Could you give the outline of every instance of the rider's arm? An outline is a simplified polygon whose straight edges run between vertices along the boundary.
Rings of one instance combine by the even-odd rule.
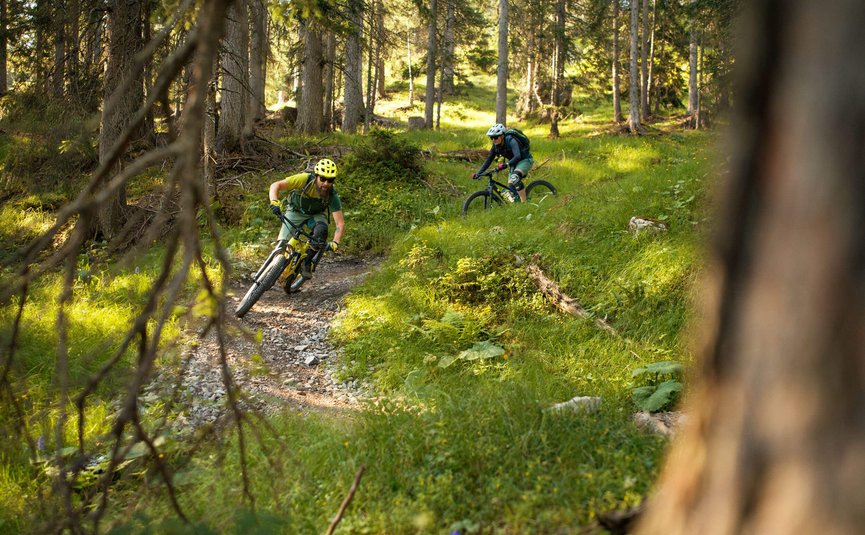
[[[271,202],[277,201],[278,203],[280,197],[280,193],[286,188],[286,180],[280,180],[271,184],[269,190],[269,198]]]
[[[523,159],[520,149],[519,144],[516,139],[512,136],[506,136],[505,141],[508,145],[511,150],[513,156],[508,162],[508,166],[512,168],[520,161]]]
[[[490,151],[490,152],[486,160],[477,172],[477,174],[481,174],[482,173],[486,170],[493,161],[495,157],[495,151],[494,146]]]
[[[343,210],[331,212],[332,214],[335,226],[335,230],[334,235],[332,240],[338,244],[341,242],[345,227],[344,224],[344,219]]]
[[[301,188],[306,183],[307,177],[307,173],[300,173],[285,178],[285,179],[277,181],[271,184],[269,190],[269,199],[272,201],[278,201],[282,192]]]

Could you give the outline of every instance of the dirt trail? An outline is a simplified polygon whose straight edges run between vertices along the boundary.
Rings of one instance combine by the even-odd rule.
[[[300,292],[286,295],[279,284],[267,291],[239,323],[246,333],[230,327],[226,350],[228,361],[235,379],[245,394],[245,405],[268,413],[292,407],[302,411],[326,411],[347,409],[368,393],[357,381],[339,382],[332,377],[336,352],[327,339],[330,323],[342,305],[343,296],[378,266],[378,261],[352,257],[325,256],[319,265],[314,277],[303,286]],[[219,351],[215,336],[211,335],[183,355],[187,368],[181,384],[182,415],[176,427],[193,427],[216,420],[225,412],[225,392],[219,368]],[[231,315],[251,282],[251,274],[242,274],[228,293],[227,307]],[[175,383],[177,375],[166,370],[152,382],[147,395],[154,398],[169,385]],[[261,345],[255,342],[257,332],[261,333]]]

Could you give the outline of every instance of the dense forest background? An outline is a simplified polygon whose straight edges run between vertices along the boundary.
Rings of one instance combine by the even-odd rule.
[[[668,438],[639,428],[634,413],[669,422],[683,395],[694,399],[689,428],[661,478],[666,490],[649,509],[645,532],[813,532],[830,523],[851,534],[860,523],[857,440],[858,383],[857,292],[837,288],[858,288],[857,187],[862,91],[854,50],[861,50],[862,7],[851,0],[830,7],[797,0],[779,12],[775,2],[542,0],[520,2],[248,1],[1,1],[0,6],[0,400],[0,531],[84,533],[215,532],[474,533],[617,532],[640,513],[660,472]],[[365,399],[341,411],[265,402],[261,412],[238,380],[272,375],[281,331],[230,316],[230,307],[269,248],[277,226],[266,206],[266,185],[323,157],[336,159],[349,228],[341,259],[362,257],[378,266],[335,310],[318,310],[336,355],[328,370],[337,383],[363,385]],[[486,129],[496,121],[521,128],[531,137],[536,176],[557,184],[557,197],[462,219],[459,203],[479,186],[468,179],[487,151]],[[190,425],[187,355],[204,346],[214,348],[208,365],[220,380],[208,405],[218,417],[203,425]],[[259,314],[291,323],[281,310],[298,310],[289,297],[269,295]],[[732,115],[734,134],[715,159],[718,134]],[[844,462],[827,471],[821,461],[841,446]],[[691,324],[707,326],[694,350]],[[822,255],[802,254],[794,235]],[[650,228],[628,229],[635,216]],[[175,387],[155,388],[158,377]]]

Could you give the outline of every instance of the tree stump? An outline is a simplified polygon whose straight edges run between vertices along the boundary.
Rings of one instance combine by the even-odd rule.
[[[412,116],[408,118],[408,126],[409,130],[423,129],[426,127],[425,118],[417,116]]]

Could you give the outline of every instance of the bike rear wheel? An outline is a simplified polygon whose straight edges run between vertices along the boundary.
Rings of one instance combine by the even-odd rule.
[[[284,257],[281,253],[271,261],[270,265],[263,273],[253,284],[245,295],[241,300],[234,314],[241,319],[252,307],[265,292],[270,289],[282,273],[288,263],[288,259]]]
[[[557,189],[549,182],[545,180],[535,180],[527,185],[526,192],[527,201],[537,203],[541,202],[548,197],[557,195]]]
[[[462,207],[462,215],[465,217],[470,211],[474,213],[492,208],[493,204],[500,206],[502,203],[501,199],[493,195],[488,190],[482,190],[473,193],[466,199]]]

